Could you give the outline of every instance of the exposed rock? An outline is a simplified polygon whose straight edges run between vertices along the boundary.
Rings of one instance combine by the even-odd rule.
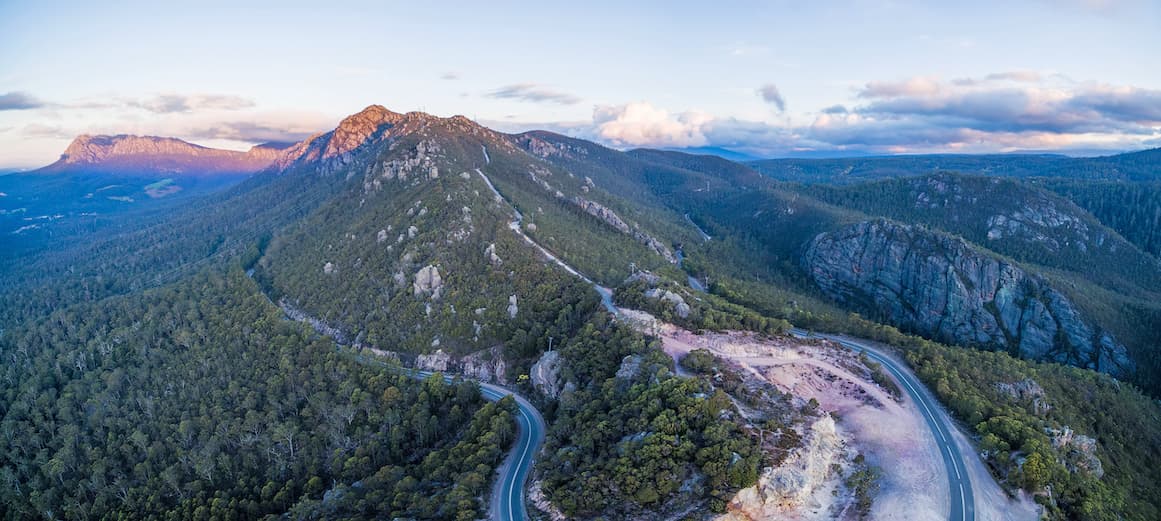
[[[546,514],[551,521],[565,521],[570,519],[554,505],[550,501],[543,491],[543,483],[539,480],[534,480],[528,488],[528,499],[537,509]]]
[[[377,243],[381,243],[386,241],[388,237],[386,229],[382,229],[378,232],[377,237]]]
[[[610,226],[625,234],[631,234],[631,228],[612,210],[596,202],[579,197],[575,197],[573,202],[583,210],[604,222]]]
[[[1052,407],[1047,403],[1045,391],[1033,379],[1027,378],[1026,379],[1011,383],[997,383],[996,386],[999,391],[1011,397],[1016,401],[1020,403],[1031,403],[1034,413],[1038,415],[1042,415],[1049,411]]]
[[[502,260],[496,253],[496,247],[494,243],[492,243],[484,249],[484,255],[491,265],[496,266],[502,265]]]
[[[426,295],[431,295],[433,299],[438,299],[443,286],[443,280],[437,267],[431,265],[427,265],[419,270],[415,276],[415,280],[413,284],[413,293],[415,296]]]
[[[326,262],[324,265],[323,269],[324,273],[328,275],[332,274],[337,270],[332,262]]]
[[[517,295],[511,295],[508,299],[509,305],[508,303],[507,311],[510,319],[514,319],[518,312],[517,299]]]
[[[1084,472],[1099,478],[1103,477],[1103,467],[1100,460],[1096,455],[1097,445],[1095,438],[1077,434],[1067,426],[1060,429],[1047,429],[1046,432],[1049,436],[1053,446],[1061,455],[1066,468],[1071,472]]]
[[[803,264],[824,293],[840,301],[859,306],[889,318],[895,324],[943,342],[1006,349],[1027,358],[1063,363],[1123,375],[1132,367],[1125,348],[1105,332],[1088,324],[1070,301],[1041,278],[1029,274],[1013,264],[979,252],[961,240],[920,228],[884,221],[866,221],[833,232],[819,234],[809,245],[803,257]]]
[[[814,492],[827,482],[833,464],[842,457],[842,444],[836,432],[833,417],[825,415],[811,426],[806,445],[794,451],[779,467],[768,467],[764,469],[756,485],[739,491],[728,506],[730,513],[724,518],[755,521],[781,518],[789,511],[806,503]]]
[[[660,282],[661,278],[657,275],[645,270],[635,272],[626,279],[626,282],[630,283],[638,281],[642,281],[651,286],[657,286]]]
[[[559,351],[548,351],[543,353],[537,362],[533,364],[530,370],[530,378],[532,383],[535,388],[550,398],[557,398],[561,390],[560,371],[563,366],[563,361],[559,355]]]
[[[73,140],[57,162],[41,170],[47,172],[66,170],[76,167],[131,172],[160,172],[208,174],[238,174],[255,172],[271,165],[289,144],[272,143],[254,146],[246,152],[208,148],[186,142],[179,139],[148,136],[120,135],[94,135],[82,134]]]
[[[415,226],[409,226],[407,234],[409,239],[410,238],[415,238],[415,237],[418,232],[418,228]]]
[[[615,375],[616,379],[631,380],[640,370],[642,362],[642,358],[637,355],[628,355],[623,358],[622,362]]]
[[[667,304],[673,307],[675,314],[682,318],[687,318],[691,310],[690,306],[685,302],[683,297],[671,291],[658,288],[653,288],[644,292],[645,297],[653,299],[658,299]]]
[[[498,346],[493,348],[477,352],[461,357],[456,357],[440,349],[428,354],[421,354],[416,357],[416,367],[425,371],[456,373],[478,380],[490,382],[504,383],[507,368],[502,356],[502,348]]]

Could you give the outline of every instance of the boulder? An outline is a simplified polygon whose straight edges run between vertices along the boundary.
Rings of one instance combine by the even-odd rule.
[[[433,298],[438,298],[443,286],[443,280],[437,267],[428,264],[416,273],[413,285],[413,293],[416,296],[429,295]]]

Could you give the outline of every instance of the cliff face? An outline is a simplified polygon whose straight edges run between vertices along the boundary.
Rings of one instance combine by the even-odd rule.
[[[213,174],[233,173],[237,174],[254,172],[269,166],[282,152],[283,144],[258,145],[245,152],[208,148],[186,142],[179,139],[148,136],[116,135],[80,135],[70,144],[57,162],[45,168],[47,172],[64,171],[74,169],[93,169],[111,172],[138,173]]]
[[[1003,349],[1026,358],[1051,361],[1120,374],[1132,368],[1125,347],[1117,343],[1113,337],[1087,322],[1071,301],[1038,276],[1030,275],[1017,266],[979,252],[961,240],[916,227],[884,221],[866,221],[832,232],[819,234],[811,242],[801,260],[815,282],[829,297],[882,315],[891,323],[943,342]]]

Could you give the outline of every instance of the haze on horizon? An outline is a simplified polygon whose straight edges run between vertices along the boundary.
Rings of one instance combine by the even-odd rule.
[[[398,2],[338,2],[321,14],[306,3],[282,2],[236,7],[226,1],[158,6],[143,2],[84,3],[80,2],[0,3],[0,167],[34,167],[52,163],[72,138],[81,133],[168,135],[204,145],[241,149],[258,142],[299,140],[374,102],[397,111],[421,110],[443,116],[463,114],[500,130],[548,129],[618,147],[718,147],[753,156],[1039,151],[1093,154],[1161,146],[1161,70],[1152,65],[1161,46],[1161,4],[1145,0],[1041,0],[1025,2],[982,1],[967,7],[899,0],[844,0],[821,5],[792,2],[739,2],[723,7],[694,2],[623,5],[601,2],[574,5],[510,2],[497,6],[464,2],[435,6]]]

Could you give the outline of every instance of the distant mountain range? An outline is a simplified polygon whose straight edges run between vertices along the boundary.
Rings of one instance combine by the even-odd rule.
[[[1139,181],[1161,181],[1161,148],[1099,157],[1071,157],[1054,154],[926,155],[815,159],[772,159],[749,162],[750,166],[772,178],[783,181],[806,183],[849,184],[888,178],[923,175],[935,172],[953,172],[977,175],[1026,178],[1035,177]]]
[[[53,173],[81,171],[126,174],[220,175],[227,174],[249,174],[268,166],[292,143],[270,143],[257,145],[245,152],[208,148],[174,138],[126,135],[86,135],[79,135],[66,149],[58,161],[34,172],[41,173]]]
[[[271,143],[257,145],[244,152],[204,147],[175,138],[125,135],[80,135],[68,146],[58,161],[37,170],[0,174],[0,246],[8,246],[10,252],[36,246],[42,239],[87,234],[111,224],[127,214],[140,215],[151,210],[162,209],[189,198],[214,192],[237,183],[254,173],[269,166],[293,144]]]

